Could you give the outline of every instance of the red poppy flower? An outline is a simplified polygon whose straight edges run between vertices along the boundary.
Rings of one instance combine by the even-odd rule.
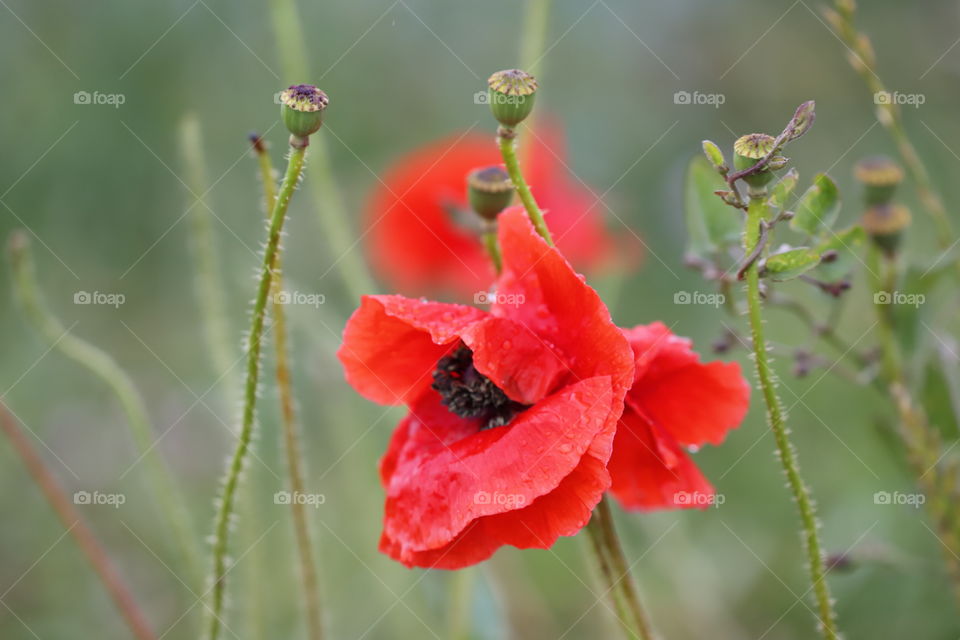
[[[660,322],[624,331],[635,355],[635,380],[626,397],[626,407],[618,428],[609,468],[613,481],[611,491],[625,507],[643,510],[674,508],[706,507],[713,503],[714,490],[682,447],[699,447],[705,443],[720,444],[729,430],[738,426],[747,412],[750,388],[737,363],[701,363],[689,340],[674,335]]]
[[[544,548],[582,528],[611,481],[606,467],[626,392],[633,379],[633,357],[624,334],[612,323],[607,307],[559,253],[537,236],[522,209],[511,209],[500,215],[499,233],[504,265],[491,311],[389,295],[365,297],[347,325],[339,355],[348,380],[363,396],[383,404],[406,404],[410,411],[396,428],[380,468],[387,499],[380,550],[409,566],[457,568],[483,561],[503,545]]]
[[[492,135],[469,133],[449,137],[419,148],[398,159],[386,172],[371,197],[364,216],[365,233],[373,266],[379,276],[391,289],[410,295],[421,295],[441,291],[450,291],[463,295],[483,290],[495,277],[474,225],[479,224],[467,210],[466,174],[475,168],[503,163]],[[576,268],[589,271],[613,262],[618,252],[614,242],[604,229],[603,217],[604,207],[589,191],[574,179],[564,165],[566,157],[565,141],[558,127],[546,125],[524,135],[524,144],[529,145],[522,170],[538,202],[547,211],[547,220],[559,248]]]

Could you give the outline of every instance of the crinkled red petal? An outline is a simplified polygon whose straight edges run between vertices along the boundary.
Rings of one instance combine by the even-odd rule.
[[[459,340],[459,334],[488,315],[476,308],[461,305],[434,303],[392,295],[364,296],[360,306],[347,323],[338,356],[344,368],[347,381],[361,394],[373,401],[383,404],[398,404],[411,401],[419,396],[432,382],[431,374],[440,358]]]
[[[704,508],[710,505],[714,489],[679,444],[664,430],[659,428],[635,411],[628,407],[619,423],[614,444],[614,450],[608,465],[612,480],[611,492],[627,509],[648,510],[684,508]]]

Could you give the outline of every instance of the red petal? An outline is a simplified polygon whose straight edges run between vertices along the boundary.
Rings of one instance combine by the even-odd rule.
[[[513,400],[530,406],[543,398],[556,387],[568,370],[558,356],[539,338],[522,325],[506,318],[489,317],[473,325],[462,334],[462,340],[473,352],[473,364],[476,369],[491,380]]]
[[[434,550],[449,543],[477,519],[516,510],[553,491],[572,473],[586,453],[602,462],[608,459],[613,437],[608,418],[612,397],[610,377],[600,376],[572,384],[515,417],[509,426],[480,431],[478,421],[460,419],[440,404],[440,395],[428,390],[401,426],[382,467],[387,493],[383,534],[403,552]],[[558,514],[557,521],[568,522],[568,515]],[[565,529],[555,535],[564,535]]]
[[[432,383],[431,374],[439,360],[459,338],[459,333],[488,315],[482,311],[468,306],[427,302],[396,296],[364,296],[358,309],[350,318],[344,331],[344,337],[338,356],[344,367],[347,380],[357,391],[372,401],[384,404],[398,404],[411,401],[420,395]]]
[[[627,508],[645,510],[698,507],[704,508],[710,505],[714,489],[689,457],[669,434],[653,425],[638,413],[628,407],[619,423],[614,444],[614,450],[608,465],[612,480],[611,493]]]
[[[748,410],[750,386],[742,376],[739,364],[717,362],[701,363],[689,340],[675,336],[661,323],[654,324],[625,331],[636,356],[637,366],[636,382],[627,396],[627,403],[640,411],[679,442],[685,445],[720,444],[729,430],[738,427]]]
[[[633,378],[632,355],[621,331],[613,324],[608,310],[596,292],[585,283],[556,249],[549,247],[536,233],[522,208],[503,212],[499,218],[499,237],[502,249],[504,269],[497,286],[498,298],[511,300],[517,304],[496,304],[492,310],[493,315],[508,318],[524,325],[559,353],[575,378],[582,379],[598,375],[612,375],[616,398],[631,385]],[[620,413],[619,402],[615,400],[615,413]]]
[[[380,550],[409,567],[417,566],[429,568],[458,569],[480,562],[490,557],[500,546],[508,544],[520,548],[550,548],[559,536],[573,536],[586,524],[592,511],[609,485],[609,477],[603,461],[588,453],[581,460],[575,469],[551,492],[535,499],[529,506],[474,520],[453,541],[435,549],[416,551],[407,549],[384,533],[381,539]]]

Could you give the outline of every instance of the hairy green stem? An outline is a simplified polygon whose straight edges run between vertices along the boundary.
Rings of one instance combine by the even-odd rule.
[[[131,436],[147,468],[148,477],[164,519],[168,521],[184,561],[184,567],[196,581],[201,575],[199,547],[184,498],[172,477],[155,444],[153,430],[143,399],[131,378],[108,353],[72,334],[48,308],[38,285],[27,236],[19,231],[10,236],[10,251],[15,292],[26,317],[37,331],[50,345],[100,378],[112,391],[123,409]]]
[[[918,485],[928,499],[926,507],[944,549],[944,556],[954,596],[960,607],[960,534],[952,522],[956,515],[953,500],[953,479],[950,473],[942,473],[940,466],[942,444],[939,434],[929,422],[926,414],[910,392],[896,340],[893,304],[874,304],[877,316],[883,378],[895,406],[900,424],[899,433],[907,453],[907,459],[917,478]],[[874,290],[893,293],[898,279],[896,261],[883,260],[879,249],[872,247],[868,257],[871,272],[875,274]]]
[[[94,569],[124,619],[134,638],[138,640],[152,640],[156,637],[147,619],[128,586],[117,571],[107,552],[87,525],[55,476],[33,446],[8,408],[0,401],[0,428],[4,433],[34,481],[44,494],[61,523],[72,536]]]
[[[622,546],[618,537],[608,499],[604,496],[595,509],[587,526],[587,530],[598,565],[605,580],[616,610],[618,620],[628,639],[650,640],[654,638],[651,627],[640,601]]]
[[[836,624],[836,618],[828,586],[815,509],[808,489],[801,476],[794,448],[790,442],[783,407],[776,391],[776,379],[769,360],[767,344],[764,333],[758,261],[754,261],[746,270],[748,313],[752,337],[752,346],[758,380],[765,402],[768,421],[774,436],[778,453],[801,519],[811,585],[819,611],[820,631],[824,639],[835,640],[839,637]],[[768,217],[768,206],[764,195],[759,197],[752,196],[749,204],[744,239],[744,250],[747,255],[756,248],[761,236],[761,226]]]
[[[934,188],[927,169],[906,132],[898,105],[891,104],[885,107],[881,105],[878,111],[880,123],[887,129],[916,186],[918,195],[925,209],[936,223],[938,240],[943,248],[948,247],[954,238],[953,228],[942,200]],[[851,53],[848,57],[852,67],[861,77],[874,97],[888,91],[872,67],[875,63],[872,46],[866,35],[857,31],[854,22],[856,4],[847,0],[835,0],[835,11],[826,10],[826,16],[837,31],[840,38]]]
[[[473,595],[473,589],[476,578],[476,570],[473,566],[454,572],[450,577],[452,584],[450,588],[450,604],[448,636],[449,640],[469,640],[471,636],[471,607]]]
[[[308,168],[310,179],[310,193],[328,246],[335,252],[343,251],[342,255],[336,255],[336,265],[345,286],[352,298],[357,302],[362,295],[376,293],[377,287],[371,276],[349,223],[350,216],[339,188],[333,176],[330,153],[322,131],[311,137],[311,162]],[[302,23],[294,0],[271,0],[270,5],[275,37],[280,54],[283,77],[290,82],[304,82],[311,77],[307,63],[308,55],[303,34]]]
[[[180,130],[180,144],[190,191],[195,201],[191,203],[190,219],[192,224],[191,236],[195,266],[195,292],[200,311],[200,318],[211,359],[217,374],[227,376],[228,383],[224,386],[232,390],[236,388],[229,382],[234,377],[229,374],[233,369],[235,357],[228,318],[224,282],[221,269],[218,247],[212,224],[212,215],[203,196],[209,188],[205,168],[204,147],[200,125],[196,117],[191,114],[182,119]]]
[[[506,169],[534,227],[538,233],[550,246],[554,244],[543,215],[521,171],[516,151],[516,129],[501,124],[497,134],[499,147]]]
[[[308,637],[312,640],[320,640],[323,636],[319,584],[312,546],[312,539],[305,505],[295,497],[306,493],[301,449],[292,384],[292,376],[289,358],[289,344],[285,309],[282,300],[283,289],[281,256],[277,255],[275,273],[271,288],[272,298],[273,330],[276,356],[275,373],[279,395],[290,491],[293,495],[290,504],[296,542],[300,559],[299,565],[307,623]],[[264,145],[254,145],[258,157],[265,200],[269,212],[274,208],[276,196],[273,181],[273,168]]]
[[[226,585],[228,543],[236,493],[251,443],[255,424],[257,393],[260,374],[260,358],[267,306],[280,249],[281,234],[289,204],[303,170],[307,139],[292,138],[287,170],[270,217],[267,244],[264,252],[259,283],[253,309],[250,332],[248,337],[246,374],[240,432],[237,446],[229,463],[220,498],[214,527],[213,564],[210,580],[210,612],[207,636],[208,640],[215,640],[219,637]]]

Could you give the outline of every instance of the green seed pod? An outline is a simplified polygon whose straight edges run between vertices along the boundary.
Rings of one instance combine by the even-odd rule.
[[[904,172],[896,163],[886,156],[876,156],[862,159],[855,165],[854,172],[855,178],[864,185],[864,196],[865,202],[868,206],[877,205],[882,205],[890,203],[898,186],[903,180]]]
[[[488,97],[491,111],[500,124],[510,127],[515,126],[524,120],[532,111],[538,86],[536,79],[527,72],[517,69],[499,71],[491,75],[488,80]]]
[[[734,166],[737,172],[751,168],[761,159],[765,157],[774,150],[775,139],[771,136],[759,133],[755,133],[743,136],[736,141],[734,147]],[[750,187],[761,189],[767,186],[774,177],[773,170],[768,166],[757,172],[742,178]]]
[[[304,139],[320,129],[322,125],[323,112],[329,103],[327,94],[313,85],[301,84],[291,86],[280,93],[281,114],[284,124],[294,137]]]
[[[911,213],[907,207],[897,204],[874,204],[868,208],[861,218],[861,223],[864,229],[874,243],[888,255],[895,254],[900,244],[904,232],[911,222]]]
[[[474,212],[486,220],[493,220],[509,205],[513,198],[514,188],[507,172],[499,166],[489,166],[471,171],[467,176],[468,196],[470,205]]]

